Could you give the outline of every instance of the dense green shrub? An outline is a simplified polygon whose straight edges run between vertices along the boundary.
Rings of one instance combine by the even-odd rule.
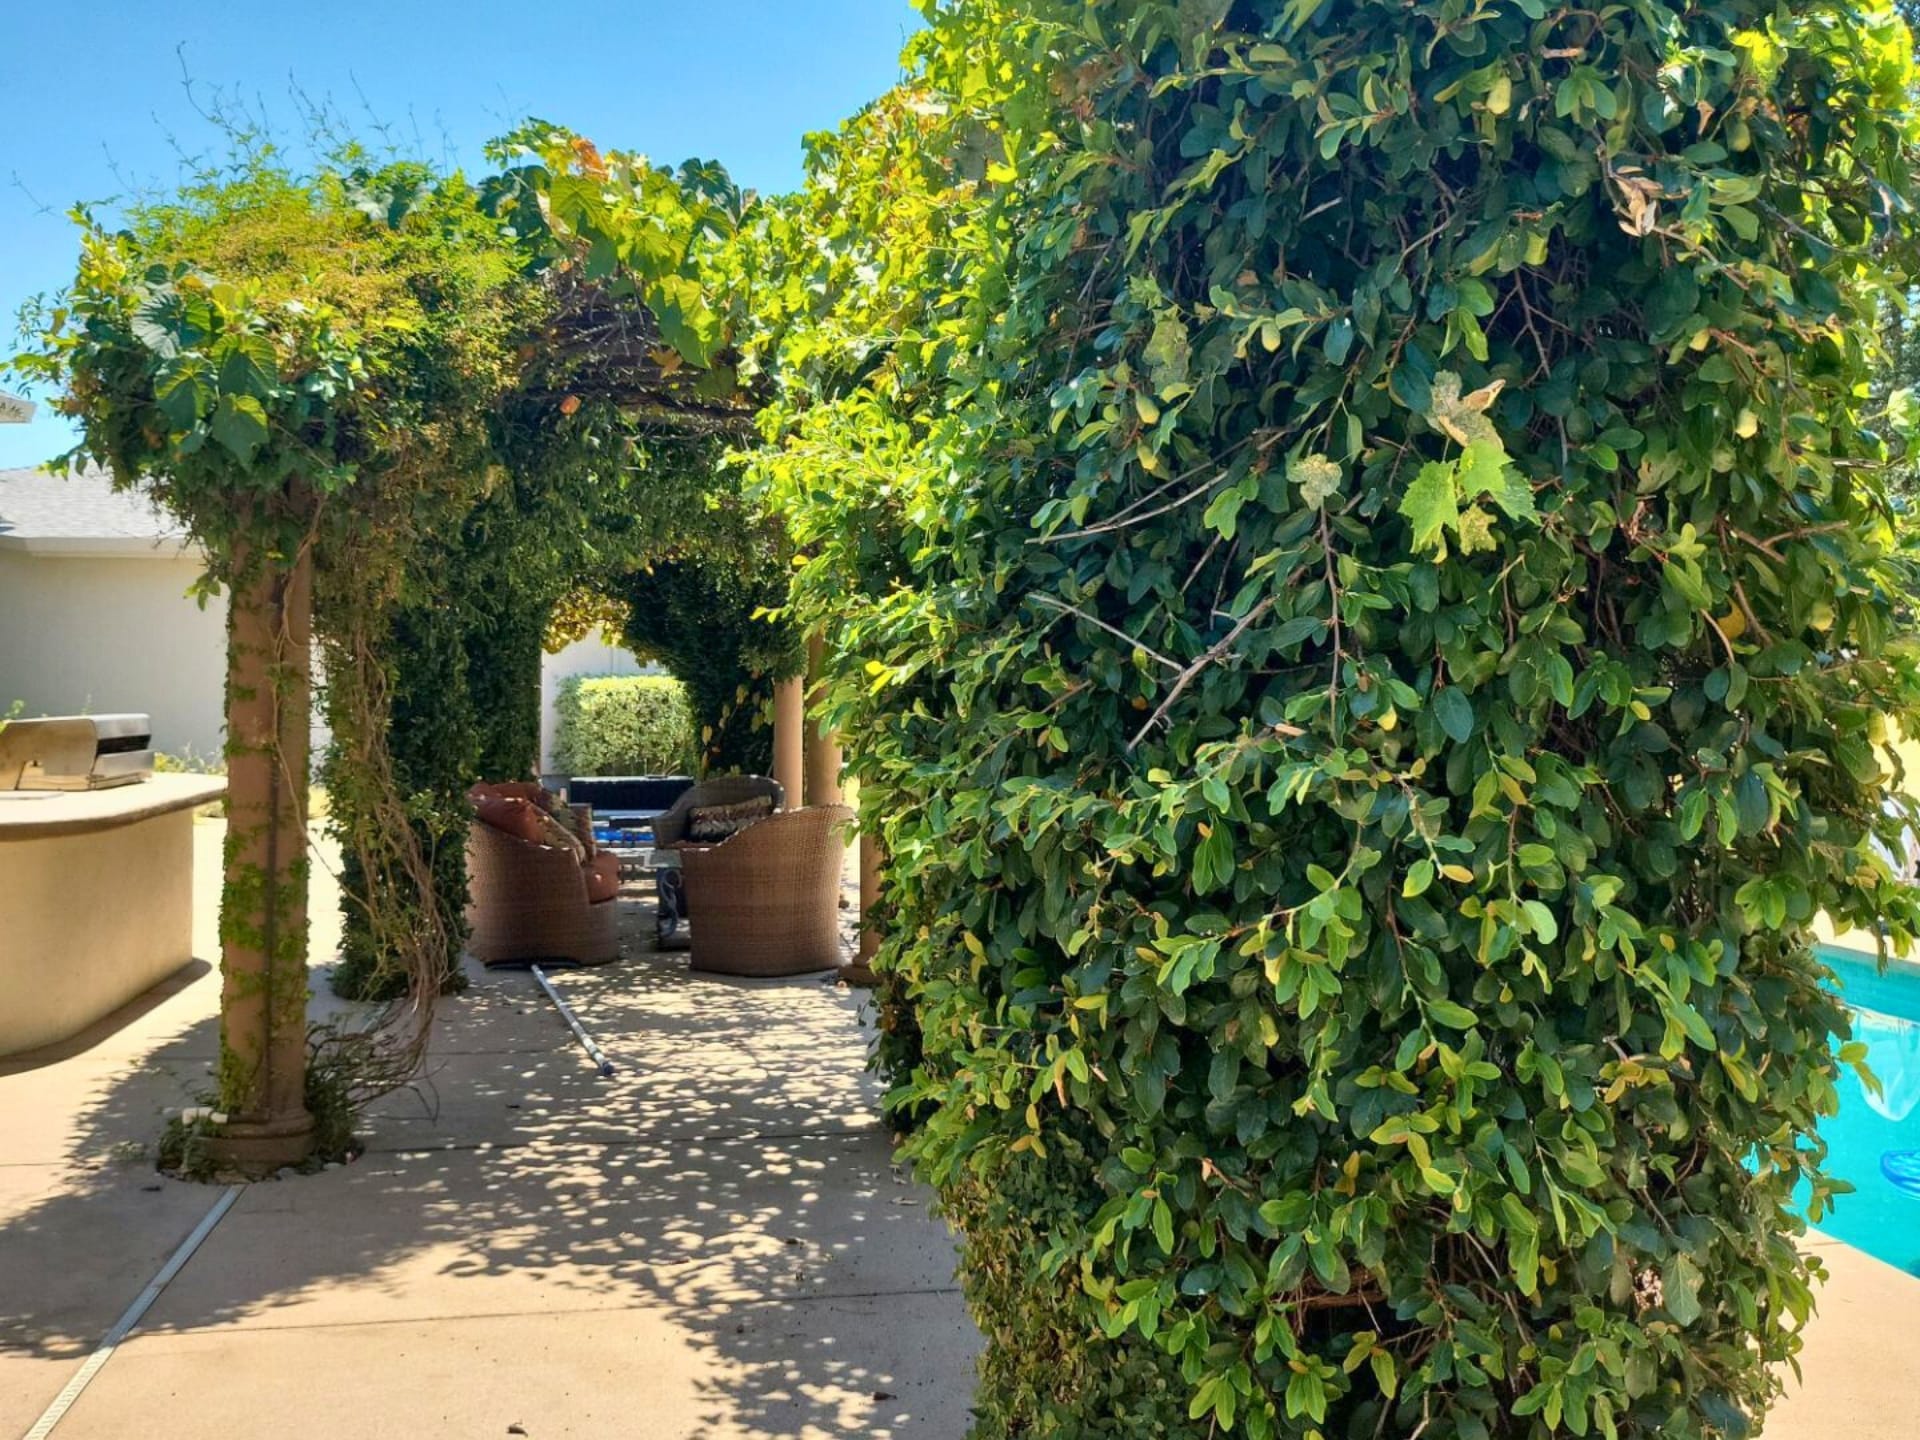
[[[556,702],[555,766],[564,773],[582,776],[691,773],[697,751],[693,714],[684,685],[673,677],[653,675],[580,676],[563,680]]]
[[[893,927],[879,963],[919,1022],[899,1032],[899,1101],[918,1108],[912,1151],[963,1229],[963,1278],[985,1336],[979,1436],[1735,1436],[1753,1433],[1813,1303],[1795,1187],[1817,1213],[1833,1193],[1814,1126],[1832,1110],[1845,1021],[1809,944],[1820,909],[1909,942],[1917,906],[1874,851],[1905,822],[1882,812],[1890,730],[1914,724],[1920,680],[1895,620],[1911,582],[1885,504],[1882,443],[1863,424],[1877,292],[1912,269],[1912,67],[1905,27],[1847,4],[1719,0],[1582,9],[1538,0],[956,1],[930,5],[910,119],[821,155],[821,207],[887,219],[933,197],[951,241],[933,263],[814,218],[795,245],[850,256],[783,344],[813,366],[760,469],[793,509],[801,607],[847,658],[834,692],[869,811],[884,821]],[[885,304],[887,344],[842,322]]]
[[[772,761],[771,702],[774,682],[801,669],[800,648],[789,624],[764,613],[787,599],[780,577],[768,578],[769,565],[761,558],[717,550],[658,562],[631,574],[614,587],[629,607],[625,641],[635,653],[663,664],[684,686],[696,725],[697,773],[769,773]]]
[[[563,466],[550,476],[536,447],[513,453],[533,479],[517,478],[491,495],[468,517],[440,580],[445,603],[459,627],[466,656],[466,684],[476,729],[475,776],[490,781],[530,779],[538,769],[541,735],[541,675],[548,613],[571,573],[576,544],[560,539],[558,520],[547,511],[560,507],[551,493],[580,484]]]
[[[390,666],[388,749],[393,782],[403,794],[406,813],[432,877],[432,898],[444,942],[440,956],[440,992],[454,994],[466,987],[460,959],[467,932],[465,914],[468,895],[465,850],[470,811],[465,793],[475,778],[477,735],[457,608],[416,602],[396,607],[383,640]],[[365,869],[350,846],[343,848],[340,872],[342,931],[341,957],[329,977],[334,993],[351,1000],[386,1001],[406,996],[410,981],[407,964],[381,936],[420,928],[411,918],[426,901],[424,893],[398,887],[390,895],[371,896]],[[335,750],[323,759],[321,774],[330,797],[329,827],[341,837],[367,822],[363,811],[387,798],[369,791],[369,777],[359,772],[354,753]],[[393,919],[381,928],[371,922],[377,904]]]

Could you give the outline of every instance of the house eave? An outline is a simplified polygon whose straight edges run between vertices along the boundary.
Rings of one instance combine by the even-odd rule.
[[[109,558],[165,560],[198,559],[201,553],[190,542],[178,537],[108,536],[88,537],[23,536],[0,533],[0,550],[26,554],[39,558]]]

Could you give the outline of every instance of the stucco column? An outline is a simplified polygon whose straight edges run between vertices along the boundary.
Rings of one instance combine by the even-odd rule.
[[[836,805],[842,803],[841,774],[843,759],[837,733],[826,727],[816,711],[822,700],[821,684],[824,649],[822,638],[816,635],[808,641],[810,694],[806,728],[804,793],[806,806]]]
[[[798,675],[776,683],[774,694],[773,778],[783,787],[785,806],[798,809],[804,801],[805,749],[805,680]]]
[[[264,560],[250,576],[248,555],[239,554],[229,612],[228,737],[228,828],[222,911],[222,1016],[218,1103],[231,1118],[209,1147],[219,1164],[259,1174],[304,1160],[311,1151],[313,1122],[304,1104],[307,1027],[307,838],[311,689],[311,561],[304,553],[290,570]]]
[[[878,838],[865,828],[858,837],[860,922],[858,951],[854,960],[842,968],[841,977],[851,984],[873,985],[877,978],[870,967],[883,937],[884,927],[878,913],[880,898],[882,859]]]

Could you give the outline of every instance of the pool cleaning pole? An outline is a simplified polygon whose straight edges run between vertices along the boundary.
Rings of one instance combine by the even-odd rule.
[[[600,1074],[604,1077],[612,1077],[616,1068],[584,1030],[574,1013],[553,987],[541,966],[536,964],[531,967],[531,973],[557,1009],[578,1041],[597,1065]]]

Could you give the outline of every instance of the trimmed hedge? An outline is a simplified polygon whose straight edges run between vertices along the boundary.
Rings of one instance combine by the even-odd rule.
[[[562,772],[582,776],[642,774],[692,774],[697,753],[694,717],[685,685],[670,676],[572,676],[562,682],[556,702],[555,766]]]
[[[885,292],[891,345],[846,344],[837,383],[795,405],[772,471],[794,509],[803,620],[831,628],[835,712],[890,860],[882,972],[915,1021],[885,1031],[913,1156],[963,1231],[963,1281],[986,1340],[975,1436],[1540,1439],[1559,1434],[1725,1440],[1754,1434],[1798,1349],[1821,1268],[1801,1237],[1836,1192],[1815,1127],[1834,1110],[1847,1019],[1810,944],[1820,910],[1909,946],[1920,910],[1877,850],[1899,845],[1889,740],[1920,722],[1904,554],[1867,402],[1877,300],[1915,272],[1913,63],[1903,24],[1836,0],[1558,5],[1548,0],[953,0],[928,6],[912,109],[878,143],[927,127],[934,164],[865,177],[858,147],[820,147],[825,233],[865,205],[902,227],[929,171],[956,235],[917,297]],[[850,288],[922,273],[880,238],[845,264]],[[790,348],[842,345],[837,313]]]

